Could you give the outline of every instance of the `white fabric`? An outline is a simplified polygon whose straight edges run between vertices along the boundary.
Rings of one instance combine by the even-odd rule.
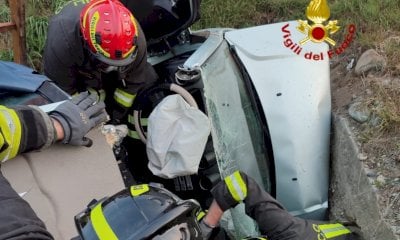
[[[207,116],[198,109],[191,107],[180,95],[177,94],[166,97],[157,105],[148,118],[147,141],[147,153],[149,161],[148,167],[154,175],[165,178],[173,178],[177,176],[183,176],[197,173],[199,164],[210,132],[210,122]]]

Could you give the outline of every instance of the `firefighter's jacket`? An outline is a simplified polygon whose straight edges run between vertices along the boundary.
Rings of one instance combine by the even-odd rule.
[[[34,106],[20,106],[13,108],[9,108],[0,105],[0,162],[13,158],[20,153],[28,152],[29,151],[44,148],[50,146],[56,139],[55,130],[52,121],[48,115]]]
[[[352,233],[345,227],[338,223],[331,223],[306,220],[292,216],[284,207],[265,191],[251,178],[242,172],[236,171],[235,173],[227,177],[212,189],[212,194],[223,211],[236,206],[240,202],[244,201],[246,214],[253,218],[258,224],[260,232],[266,236],[257,239],[280,240],[301,240],[358,239],[352,237]]]
[[[47,114],[39,110],[34,107],[22,106],[14,108],[7,108],[0,105],[0,162],[10,159],[21,153],[32,150],[44,148],[52,144],[56,140],[55,130],[51,121]],[[53,239],[43,223],[36,215],[28,203],[23,200],[12,188],[7,180],[6,180],[0,172],[0,239]]]
[[[54,81],[64,90],[70,94],[85,91],[89,89],[93,89],[105,96],[106,109],[112,120],[119,120],[126,115],[127,110],[131,107],[137,92],[145,85],[150,84],[156,81],[157,75],[154,69],[147,61],[147,49],[145,36],[139,24],[137,24],[139,33],[137,43],[138,52],[135,60],[122,75],[117,72],[104,73],[93,67],[91,61],[89,60],[90,56],[84,45],[80,30],[80,11],[89,0],[75,0],[69,2],[62,8],[60,12],[52,17],[49,23],[46,42],[43,55],[45,75]]]

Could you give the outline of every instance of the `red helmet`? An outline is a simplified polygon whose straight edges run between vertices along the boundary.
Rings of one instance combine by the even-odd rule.
[[[137,51],[138,25],[131,12],[117,0],[91,0],[82,10],[80,16],[80,26],[82,34],[90,53],[98,60],[108,65],[121,67],[126,66],[133,62],[136,56]]]

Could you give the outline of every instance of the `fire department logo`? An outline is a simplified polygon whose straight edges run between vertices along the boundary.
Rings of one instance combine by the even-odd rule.
[[[311,1],[306,10],[306,16],[309,20],[298,20],[299,25],[295,28],[302,33],[308,36],[299,42],[301,46],[302,45],[311,40],[312,42],[319,43],[325,41],[335,47],[336,43],[330,36],[337,32],[340,28],[337,20],[332,20],[324,25],[325,22],[329,19],[330,15],[330,10],[326,0],[311,0]],[[310,20],[312,23],[308,24]]]
[[[308,20],[299,20],[293,24],[295,24],[292,29],[289,22],[284,24],[281,28],[283,35],[283,45],[295,54],[309,60],[322,61],[340,55],[349,47],[356,35],[356,27],[354,24],[350,24],[346,27],[346,31],[342,42],[336,45],[336,42],[330,37],[339,31],[340,27],[337,20],[329,20],[330,16],[330,10],[326,0],[311,0],[306,9],[306,16]],[[316,52],[303,46],[306,42],[319,43],[325,42],[330,46],[327,51]],[[298,33],[292,35],[292,31]],[[306,35],[304,38],[300,32]]]

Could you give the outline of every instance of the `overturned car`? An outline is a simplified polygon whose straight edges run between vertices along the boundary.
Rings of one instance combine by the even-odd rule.
[[[328,51],[324,43],[305,45],[302,50],[299,45],[286,45],[288,37],[293,43],[298,42],[305,36],[296,30],[296,22],[278,23],[242,29],[205,29],[192,32],[189,28],[198,17],[198,7],[195,1],[177,1],[185,4],[170,6],[161,1],[155,1],[153,11],[141,21],[148,43],[148,61],[153,65],[162,81],[138,95],[130,114],[135,120],[135,127],[140,139],[134,143],[136,154],[127,156],[119,146],[114,146],[114,156],[107,153],[98,156],[97,150],[111,151],[100,134],[93,134],[95,144],[92,150],[86,149],[74,151],[67,146],[60,146],[45,157],[83,159],[73,163],[77,166],[85,161],[84,168],[80,167],[82,174],[73,174],[75,184],[92,181],[98,184],[72,185],[63,201],[58,198],[48,198],[49,206],[55,209],[46,219],[63,219],[50,231],[61,239],[77,235],[73,230],[73,218],[91,199],[112,194],[133,183],[157,181],[182,198],[194,198],[206,209],[211,201],[210,190],[217,181],[239,169],[250,175],[288,209],[294,215],[306,218],[325,219],[328,205],[329,169],[330,107],[329,65],[328,59],[307,59],[299,51],[316,54]],[[180,94],[194,101],[199,109],[208,117],[212,129],[202,152],[197,173],[169,178],[157,176],[148,168],[149,160],[146,150],[146,131],[143,120],[163,98],[173,94]],[[70,97],[42,74],[33,73],[30,69],[12,63],[0,62],[1,79],[0,83],[1,105],[22,104],[45,105],[44,109],[52,108],[48,104],[64,100]],[[244,220],[243,208],[238,207],[227,214],[227,221],[233,223],[235,230],[239,236],[251,235],[256,229],[250,219]],[[37,188],[49,196],[58,195],[57,186],[47,187],[50,183],[45,179],[32,177],[38,181]],[[51,172],[75,171],[70,162],[67,168],[60,168],[65,163],[61,161]],[[6,167],[11,161],[2,168],[12,184],[15,167]],[[109,158],[91,166],[85,158]],[[22,182],[14,185],[18,192],[29,193]],[[32,165],[32,159],[27,161],[35,177],[40,166]],[[69,181],[68,173],[62,175],[52,174],[51,178],[66,177],[60,181]],[[166,28],[161,24],[167,20],[171,24]],[[29,203],[36,199],[25,194]],[[40,202],[32,204],[40,209]],[[105,181],[108,187],[101,189]],[[45,224],[54,224],[50,220]]]

